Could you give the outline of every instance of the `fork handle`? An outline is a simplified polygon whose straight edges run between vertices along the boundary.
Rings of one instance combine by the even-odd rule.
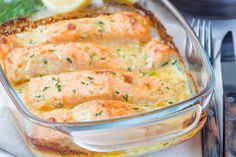
[[[224,157],[236,157],[236,142],[235,144],[236,138],[236,131],[235,133],[236,127],[236,112],[235,108],[236,104],[236,92],[227,92],[229,93],[224,93],[223,99],[224,103],[224,140]]]
[[[208,114],[206,123],[203,129],[202,134],[202,141],[203,153],[203,157],[221,157],[221,153],[220,136],[219,128],[218,123],[219,125],[218,121],[217,117],[218,117],[217,113],[216,106],[215,98],[213,98],[209,106]]]

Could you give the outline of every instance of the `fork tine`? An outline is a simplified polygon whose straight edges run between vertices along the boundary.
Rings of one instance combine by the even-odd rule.
[[[192,25],[191,26],[199,40],[202,46],[206,51],[207,55],[210,59],[210,60],[213,65],[214,59],[214,54],[212,44],[212,25],[210,20],[208,20],[202,19],[204,20],[193,18],[190,25]]]
[[[201,27],[200,25],[200,32],[199,39],[204,49],[207,48],[205,46],[207,41],[205,40],[207,40],[206,35],[207,28],[206,24],[206,20],[202,20],[202,25],[200,22]]]
[[[197,37],[199,37],[200,33],[200,28],[201,30],[200,25],[201,20],[199,19],[197,19],[196,32]]]
[[[184,41],[185,45],[185,49],[187,53],[187,57],[191,57],[193,50],[193,46],[188,35],[186,33],[185,43]],[[193,18],[190,25],[191,25],[192,28],[194,28],[195,22],[195,18]]]
[[[212,45],[212,24],[210,20],[209,19],[207,26],[207,52],[210,59],[210,61],[213,65],[214,59],[214,54],[213,50],[214,52]]]
[[[195,19],[194,17],[191,22],[191,26],[194,30]]]

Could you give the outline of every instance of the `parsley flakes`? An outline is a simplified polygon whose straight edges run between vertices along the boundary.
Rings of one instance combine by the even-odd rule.
[[[167,62],[161,65],[163,67],[167,65],[169,63]]]
[[[62,88],[61,90],[61,85],[59,84],[57,84],[55,85],[59,93],[60,91],[61,93]]]
[[[130,66],[127,70],[131,72],[132,70]]]
[[[32,58],[36,55],[32,54],[34,55],[30,55],[29,58]]]
[[[94,53],[93,53],[89,55],[90,58],[89,65],[91,65],[94,58],[96,54]]]
[[[88,76],[88,78],[89,80],[93,80],[95,78]]]
[[[61,89],[62,87],[60,83],[60,80],[55,78],[56,77],[52,77],[52,81],[54,82],[55,81],[56,82],[55,87],[56,87],[58,92],[61,92],[63,90]]]
[[[97,22],[98,28],[98,32],[104,32],[104,22],[100,20],[98,21]]]
[[[37,99],[39,99],[43,96],[39,95],[34,97]]]
[[[49,86],[45,86],[43,89],[43,91],[45,91],[51,87]]]
[[[52,77],[52,81],[56,81],[58,80],[54,77]]]
[[[120,93],[119,91],[115,91],[115,92],[118,96]]]
[[[28,44],[32,45],[37,43],[37,41],[34,41],[31,39]]]
[[[96,112],[95,116],[99,116],[102,115],[103,111],[101,111],[97,113]]]
[[[177,61],[176,59],[175,61],[170,64],[174,65],[178,62]]]
[[[68,57],[65,59],[71,64],[72,64],[72,60]]]
[[[128,94],[125,94],[123,97],[123,98],[127,103],[128,101]]]
[[[74,89],[71,91],[75,94],[76,93],[76,89]]]
[[[49,62],[45,59],[43,59],[43,63],[46,64]]]

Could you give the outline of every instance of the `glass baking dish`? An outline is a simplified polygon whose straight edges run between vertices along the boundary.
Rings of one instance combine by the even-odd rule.
[[[140,156],[154,153],[159,150],[179,143],[189,139],[201,130],[205,122],[209,103],[211,99],[215,82],[213,71],[205,52],[190,27],[180,14],[170,2],[166,0],[154,1],[156,0],[139,0],[138,5],[147,10],[151,11],[165,28],[167,32],[171,37],[175,45],[178,49],[181,56],[196,85],[198,92],[196,95],[189,99],[165,108],[137,115],[106,120],[89,122],[65,123],[61,123],[49,122],[38,118],[31,114],[24,105],[12,87],[7,80],[1,67],[0,75],[1,83],[1,93],[6,100],[8,108],[23,139],[35,156],[43,157],[52,156],[74,157],[77,156]]]

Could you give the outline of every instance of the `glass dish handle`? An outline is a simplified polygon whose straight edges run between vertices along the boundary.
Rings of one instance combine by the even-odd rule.
[[[176,111],[168,114],[163,113],[164,111],[159,113],[160,117],[155,114],[148,118],[150,119],[144,119],[140,118],[139,121],[128,121],[130,120],[124,121],[116,122],[114,127],[107,127],[106,124],[85,126],[81,125],[82,126],[66,127],[60,128],[63,132],[67,132],[70,136],[74,143],[78,145],[83,148],[87,149],[91,151],[102,152],[108,152],[124,150],[132,149],[142,147],[146,147],[157,144],[164,143],[169,139],[176,137],[180,137],[186,134],[192,130],[197,127],[202,115],[202,107],[199,103],[194,105],[183,109],[177,105],[174,109]]]

